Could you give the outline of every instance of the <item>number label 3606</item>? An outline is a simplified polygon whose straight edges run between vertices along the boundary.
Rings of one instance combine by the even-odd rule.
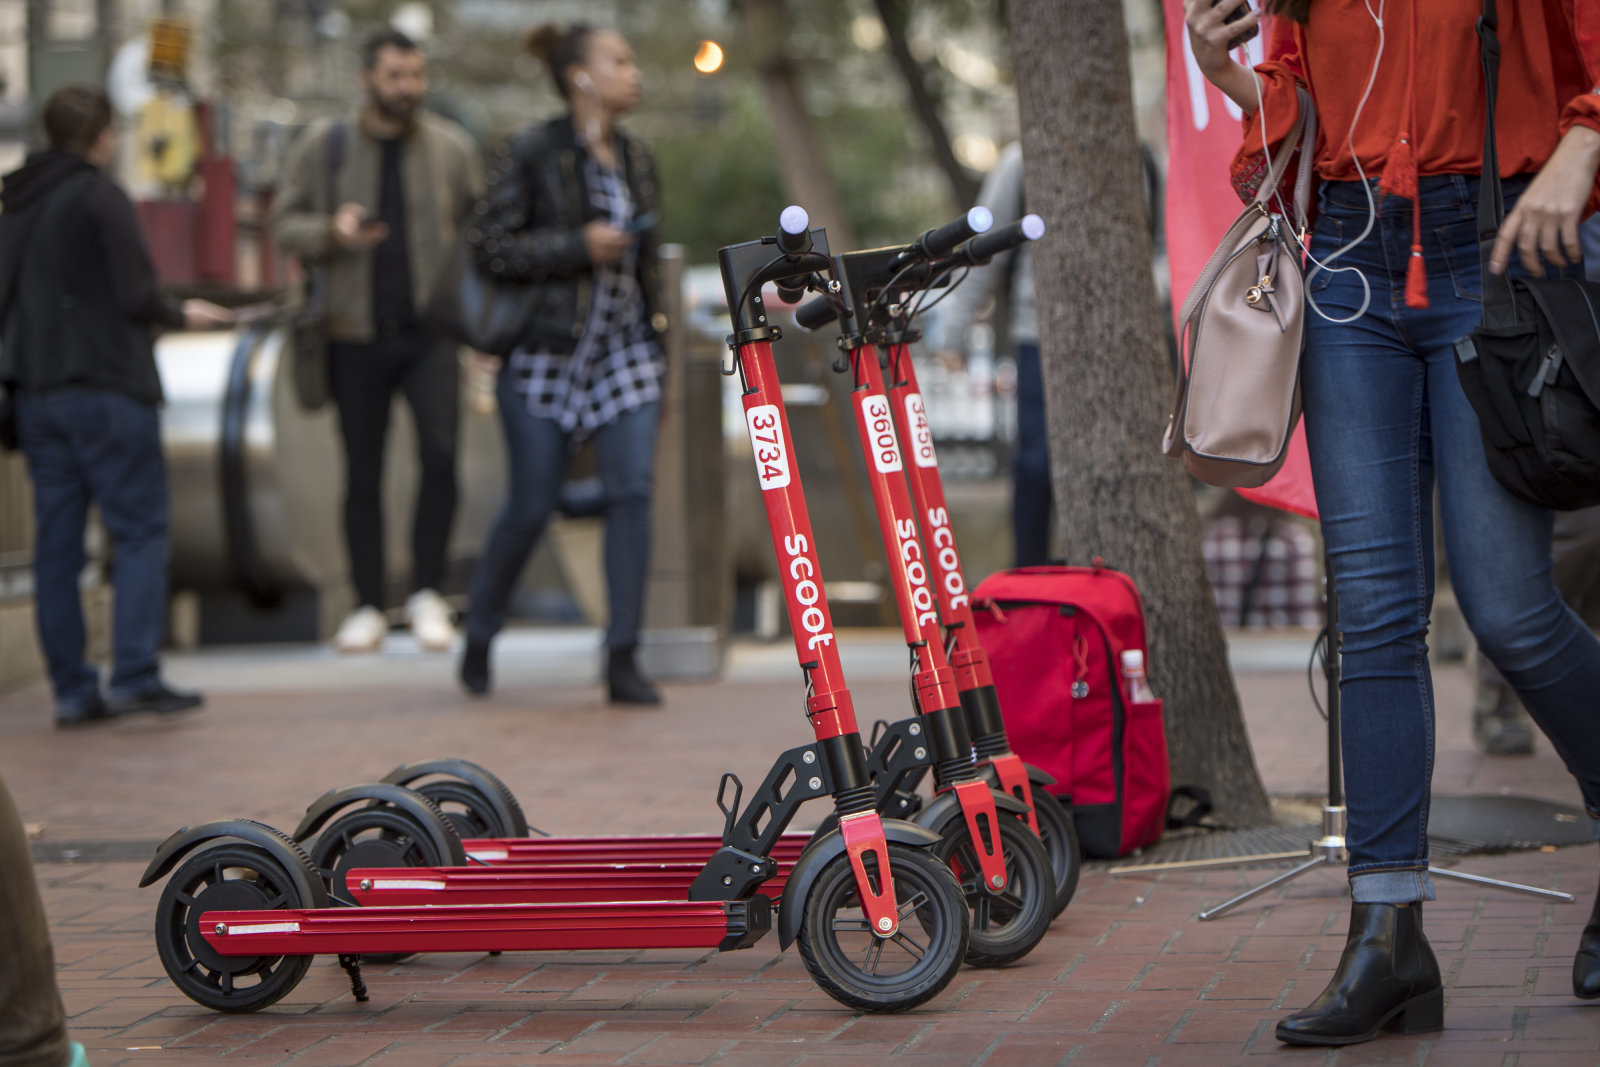
[[[776,405],[760,405],[746,409],[747,424],[760,486],[763,492],[788,486],[791,480],[789,458],[779,410]]]

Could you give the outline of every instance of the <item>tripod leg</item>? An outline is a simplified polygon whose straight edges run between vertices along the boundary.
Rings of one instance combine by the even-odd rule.
[[[1259,885],[1211,909],[1199,913],[1198,918],[1204,921],[1212,919],[1270,889],[1317,867],[1326,865],[1330,862],[1326,856],[1317,856],[1295,868],[1278,875]]]
[[[1437,877],[1449,878],[1474,884],[1558,900],[1564,903],[1574,903],[1575,897],[1571,894],[1451,870],[1429,867],[1429,873]]]

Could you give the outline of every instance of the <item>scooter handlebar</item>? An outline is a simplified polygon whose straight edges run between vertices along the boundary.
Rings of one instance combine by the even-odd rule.
[[[836,320],[837,312],[825,297],[818,297],[797,308],[794,314],[794,320],[797,326],[809,332],[815,331]]]
[[[927,231],[916,241],[916,246],[928,259],[941,259],[949,256],[954,249],[964,241],[988,231],[994,222],[991,210],[980,205],[974,207],[961,217],[943,225]]]
[[[784,209],[780,216],[777,238],[778,247],[786,254],[795,255],[808,251],[811,247],[809,218],[806,210],[798,205],[790,205]]]
[[[1038,214],[1029,214],[1012,223],[971,238],[955,257],[968,265],[981,265],[996,255],[1043,236],[1045,231],[1045,224]]]

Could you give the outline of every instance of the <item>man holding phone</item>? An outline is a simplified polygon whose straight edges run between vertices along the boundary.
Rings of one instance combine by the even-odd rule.
[[[421,473],[411,538],[412,575],[405,615],[415,637],[425,650],[446,651],[455,637],[448,607],[440,595],[455,504],[459,371],[454,345],[429,331],[421,321],[441,265],[453,253],[461,220],[483,191],[479,152],[460,126],[425,111],[426,59],[417,43],[392,28],[373,35],[363,46],[360,79],[364,100],[357,115],[308,131],[290,152],[274,214],[274,231],[282,247],[321,270],[328,313],[330,391],[338,411],[346,464],[344,531],[355,592],[355,609],[339,627],[333,642],[341,652],[368,652],[380,649],[388,629],[381,486],[385,442],[394,393],[403,392],[413,414]]]

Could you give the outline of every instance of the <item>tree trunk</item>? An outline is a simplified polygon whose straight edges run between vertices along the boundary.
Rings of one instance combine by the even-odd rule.
[[[906,83],[913,110],[928,137],[935,161],[950,183],[954,202],[962,210],[975,203],[981,183],[956,159],[948,132],[937,104],[928,88],[923,68],[912,55],[906,33],[910,5],[904,0],[876,0],[876,8],[883,24],[891,54]]]
[[[781,174],[787,195],[807,211],[813,226],[825,226],[831,249],[841,250],[855,247],[848,217],[844,211],[811,116],[803,101],[798,70],[787,54],[789,18],[785,0],[736,0],[735,7],[741,21],[741,38],[753,50],[772,122]]]
[[[1173,782],[1207,787],[1220,817],[1237,825],[1268,822],[1269,806],[1253,760],[1201,551],[1201,531],[1195,500],[1182,467],[1161,454],[1159,445],[1173,388],[1154,285],[1122,4],[1114,0],[1010,0],[1009,17],[1024,148],[1026,201],[1051,227],[1033,253],[1053,484],[1061,525],[1057,554],[1082,564],[1097,555],[1134,578],[1144,595],[1151,637],[1151,685],[1164,699]]]

